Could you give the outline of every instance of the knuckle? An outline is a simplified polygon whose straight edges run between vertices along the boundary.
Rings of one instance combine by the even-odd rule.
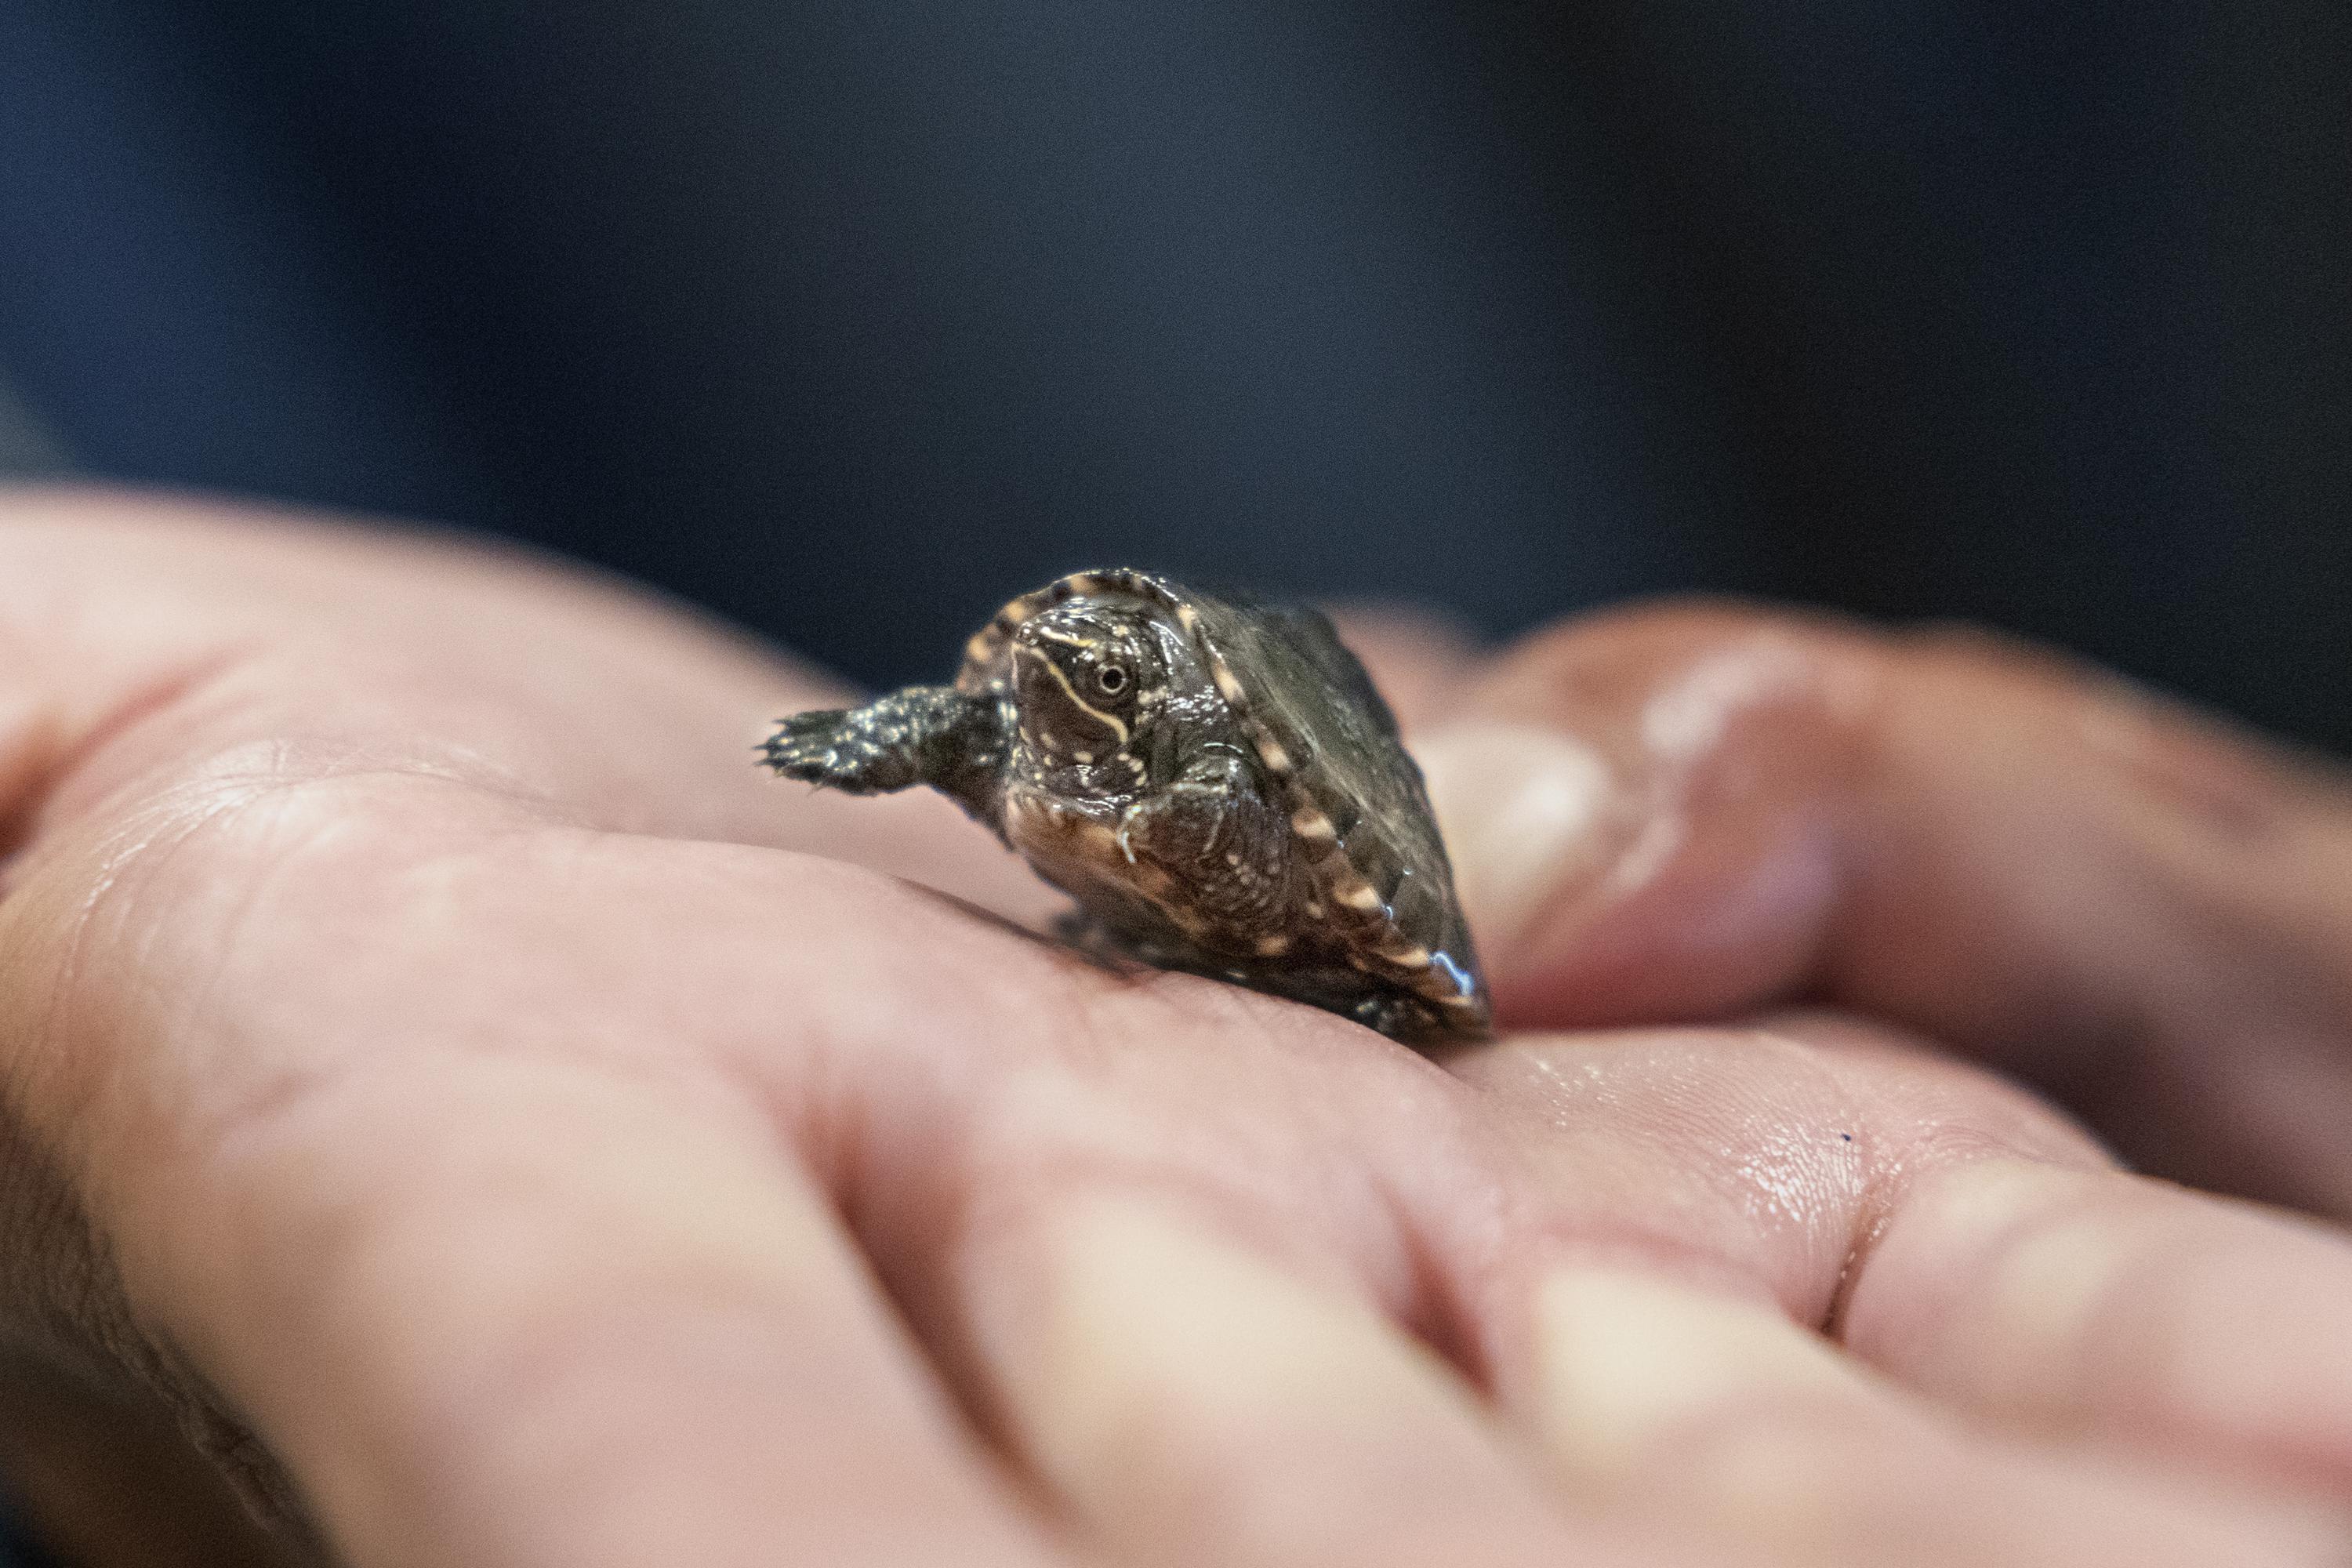
[[[2108,700],[2139,689],[2123,677],[2071,653],[1982,623],[1938,618],[1911,625],[1891,638],[1891,646],[1915,681],[1979,685],[1990,682],[2014,690],[2086,694]]]
[[[1667,728],[1748,706],[1808,707],[1843,715],[1868,700],[1893,646],[1887,635],[1822,614],[1718,600],[1693,599],[1635,605],[1567,620],[1537,634],[1502,661],[1485,693],[1487,699],[1606,712]]]
[[[1763,637],[1811,647],[1844,649],[1873,636],[1864,623],[1820,610],[1717,595],[1690,595],[1635,602],[1560,620],[1536,635],[1529,646],[1562,657],[1668,657],[1675,652],[1748,643]]]
[[[1475,706],[1500,718],[1568,731],[1650,777],[1690,781],[1718,778],[1743,791],[1756,779],[1802,769],[1825,781],[1846,776],[1889,700],[1886,637],[1823,616],[1710,601],[1676,602],[1615,611],[1555,626],[1503,660],[1478,692]]]

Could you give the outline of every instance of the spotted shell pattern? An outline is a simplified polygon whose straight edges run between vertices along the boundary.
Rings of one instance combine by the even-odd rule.
[[[1101,570],[1070,574],[1008,604],[967,645],[956,689],[977,697],[993,689],[1013,632],[1031,616],[1081,595],[1126,595],[1152,604],[1181,628],[1254,751],[1267,784],[1287,808],[1290,832],[1316,890],[1305,915],[1328,921],[1350,965],[1428,1004],[1438,1034],[1477,1038],[1488,1030],[1489,1006],[1419,769],[1402,749],[1389,709],[1320,616],[1212,598],[1141,572]]]

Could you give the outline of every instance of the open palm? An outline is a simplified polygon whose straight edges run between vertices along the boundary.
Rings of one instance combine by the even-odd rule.
[[[2330,1228],[2120,1173],[2090,1138],[2022,1091],[1876,1026],[1819,1012],[1716,1026],[1523,1034],[1433,1063],[1331,1016],[1188,976],[1110,973],[1028,934],[1045,893],[944,802],[839,802],[761,777],[749,749],[774,715],[837,695],[807,671],[624,592],[454,544],[111,498],[49,494],[9,501],[0,551],[0,1020],[10,1132],[8,1312],[18,1332],[177,1404],[223,1463],[353,1564],[895,1563],[2340,1563],[2352,1457],[2352,1248]],[[1523,1022],[1544,1016],[1578,950],[1521,892],[1497,982]],[[1761,960],[1717,1006],[1790,990]]]

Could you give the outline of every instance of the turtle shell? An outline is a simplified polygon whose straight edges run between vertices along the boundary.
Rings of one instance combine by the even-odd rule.
[[[968,643],[958,688],[974,695],[991,689],[1014,629],[1042,611],[1082,595],[1140,599],[1172,621],[1189,640],[1255,753],[1269,793],[1286,807],[1293,848],[1312,889],[1300,916],[1320,928],[1323,947],[1381,989],[1415,1001],[1421,1026],[1406,1032],[1475,1038],[1488,1031],[1489,1005],[1420,769],[1402,745],[1394,717],[1364,669],[1326,617],[1309,609],[1204,594],[1142,572],[1106,570],[1073,574],[1008,605]]]

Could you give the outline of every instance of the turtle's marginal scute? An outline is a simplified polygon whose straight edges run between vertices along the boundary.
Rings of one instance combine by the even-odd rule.
[[[1416,1045],[1485,1037],[1488,1004],[1424,786],[1385,701],[1328,619],[1313,610],[1199,593],[1139,571],[1108,569],[1070,574],[1012,602],[970,638],[953,687],[910,687],[857,709],[793,716],[768,742],[765,760],[781,773],[861,794],[926,784],[950,795],[1078,902],[1097,940],[1158,966],[1191,970],[1328,1009]]]

